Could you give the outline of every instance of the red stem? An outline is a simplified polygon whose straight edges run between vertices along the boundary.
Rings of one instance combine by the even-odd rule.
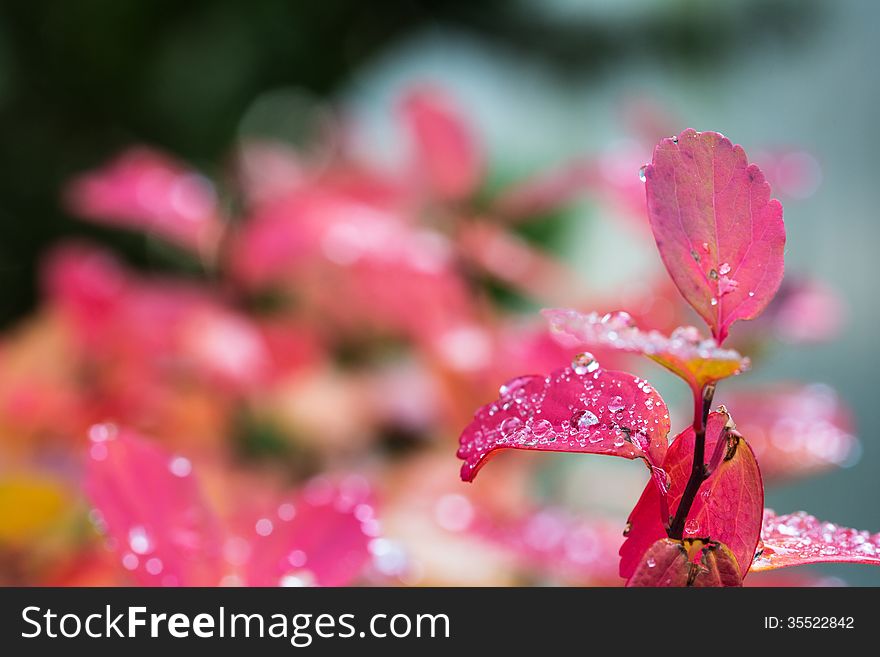
[[[668,536],[673,539],[682,540],[687,517],[701,484],[708,477],[705,465],[705,436],[706,424],[710,410],[715,390],[715,385],[709,385],[700,390],[694,390],[694,416],[693,427],[695,435],[694,451],[691,472],[676,513],[667,530]]]

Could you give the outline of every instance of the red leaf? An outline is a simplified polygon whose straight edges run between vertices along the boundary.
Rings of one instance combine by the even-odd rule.
[[[724,543],[734,555],[744,578],[750,564],[759,538],[763,505],[763,486],[760,472],[753,454],[745,440],[739,439],[732,457],[723,461],[701,486],[690,510],[685,527],[685,538],[700,538]],[[654,542],[667,535],[660,518],[660,493],[656,486],[649,482],[629,518],[627,538],[620,550],[620,573],[623,578],[632,576],[646,551]],[[663,463],[663,468],[669,477],[668,504],[672,513],[677,508],[691,472],[695,439],[693,428],[688,428],[676,437],[670,446]],[[728,419],[727,414],[716,412],[709,415],[706,432],[706,455],[711,455]]]
[[[85,489],[92,503],[100,514],[99,524],[117,545],[125,568],[129,570],[141,585],[211,586],[219,583],[221,572],[219,548],[222,544],[222,532],[214,515],[206,505],[186,459],[169,455],[163,448],[128,431],[117,432],[115,426],[104,424],[90,428],[90,458],[87,465]]]
[[[708,543],[698,540],[679,541],[663,537],[650,546],[627,583],[627,587],[708,587],[741,586],[742,582],[736,558],[724,544],[714,542]]]
[[[765,509],[761,536],[762,542],[751,567],[752,571],[763,571],[814,563],[843,562],[880,565],[880,532],[872,535],[868,532],[842,527],[830,522],[823,522],[804,512],[799,512],[780,516],[770,509]]]
[[[802,477],[847,464],[860,450],[858,439],[852,434],[852,420],[848,411],[833,390],[823,384],[783,384],[724,395],[723,400],[735,418],[738,430],[747,437],[759,463],[765,480],[779,480]]]
[[[777,291],[783,277],[785,233],[781,204],[770,196],[770,188],[758,166],[748,163],[744,150],[718,133],[687,129],[678,136],[662,140],[654,150],[653,162],[644,169],[650,222],[663,261],[682,294],[708,324],[719,343],[724,340],[732,323],[740,319],[753,319],[761,313]]]
[[[462,480],[471,481],[487,459],[499,450],[507,448],[544,451],[607,454],[631,459],[640,457],[650,464],[662,462],[665,453],[669,422],[667,408],[659,394],[644,381],[628,373],[603,370],[590,354],[581,354],[574,359],[572,367],[556,370],[546,377],[526,376],[514,379],[501,387],[499,400],[480,408],[461,435],[457,456],[465,461],[461,469]]]
[[[468,128],[448,98],[436,89],[423,88],[411,92],[402,103],[403,114],[414,139],[415,155],[414,170],[424,175],[429,191],[442,200],[458,200],[468,196],[475,191],[483,174],[483,162],[476,143]]]
[[[554,333],[569,342],[569,346],[579,345],[604,346],[623,351],[642,354],[662,365],[682,378],[695,390],[701,390],[706,385],[739,373],[749,368],[749,360],[733,350],[720,348],[714,339],[702,339],[695,327],[680,327],[667,336],[657,331],[643,331],[636,327],[627,312],[617,312],[601,316],[597,313],[583,314],[573,310],[551,309],[541,313],[547,318]]]

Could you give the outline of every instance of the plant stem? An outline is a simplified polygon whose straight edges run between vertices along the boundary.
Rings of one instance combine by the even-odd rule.
[[[707,477],[705,465],[705,440],[706,424],[714,395],[715,385],[709,385],[698,391],[694,390],[694,417],[693,426],[695,437],[693,460],[690,476],[675,515],[667,530],[668,537],[678,540],[683,538],[684,529],[687,517],[701,484]]]

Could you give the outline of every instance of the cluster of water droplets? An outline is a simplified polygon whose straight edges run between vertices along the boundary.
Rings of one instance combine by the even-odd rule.
[[[821,521],[805,512],[798,512],[786,515],[778,515],[770,509],[765,509],[760,543],[755,558],[755,565],[759,568],[775,562],[807,563],[811,562],[856,560],[880,562],[880,535],[839,526],[833,523]]]
[[[466,461],[464,473],[473,472],[491,450],[506,447],[544,449],[558,451],[586,451],[636,456],[665,444],[668,427],[668,413],[662,400],[645,380],[629,375],[605,372],[592,354],[583,351],[574,357],[570,367],[559,370],[546,377],[529,376],[513,379],[500,387],[498,400],[477,411],[474,421],[462,435],[458,455]],[[545,402],[550,400],[551,417],[545,411]],[[560,414],[560,406],[568,409]]]
[[[601,315],[597,312],[583,313],[567,309],[543,310],[553,332],[580,343],[610,347],[618,350],[642,354],[664,360],[685,363],[696,360],[728,362],[739,371],[748,368],[748,360],[734,350],[719,347],[715,339],[702,337],[698,330],[692,326],[679,327],[668,336],[656,330],[644,331],[635,326],[631,316],[624,311]]]

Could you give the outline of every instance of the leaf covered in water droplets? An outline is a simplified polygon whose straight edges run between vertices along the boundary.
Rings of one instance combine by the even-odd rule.
[[[656,330],[644,331],[634,325],[628,313],[620,312],[603,315],[593,312],[584,314],[573,310],[561,309],[546,309],[543,314],[550,324],[551,330],[558,338],[567,342],[569,346],[582,345],[601,346],[644,355],[665,367],[686,381],[694,390],[700,390],[706,385],[737,374],[748,369],[750,361],[734,350],[721,348],[713,338],[703,339],[695,327],[679,327],[668,336]]]
[[[158,445],[127,430],[118,430],[112,425],[94,425],[90,430],[91,446],[86,471],[85,489],[91,502],[99,514],[97,524],[117,546],[123,565],[141,585],[212,586],[219,582],[222,568],[220,551],[223,534],[216,517],[206,505],[188,460],[174,456]]]
[[[742,580],[736,559],[730,550],[721,543],[696,540],[688,540],[680,541],[667,538],[662,538],[649,547],[627,583],[627,587],[715,587],[742,586]]]
[[[725,427],[729,416],[725,413],[715,412],[708,417],[706,432],[706,456],[707,462],[714,452],[718,439],[726,440],[728,444],[720,447],[726,450],[725,459],[702,484],[691,507],[685,526],[685,538],[700,538],[724,543],[735,557],[743,578],[748,570],[759,538],[763,508],[763,485],[755,457],[745,440],[738,438],[727,438]],[[653,543],[667,534],[660,517],[660,491],[649,482],[629,518],[630,529],[621,550],[620,576],[628,578],[632,576],[646,551]],[[669,478],[668,503],[672,514],[679,504],[691,472],[695,439],[693,428],[688,428],[676,437],[670,445],[662,466]]]
[[[556,370],[547,377],[524,375],[501,386],[499,399],[478,409],[473,420],[462,432],[457,456],[465,461],[461,469],[462,480],[471,481],[488,458],[503,449],[604,454],[632,459],[642,457],[650,466],[662,462],[666,451],[669,424],[668,409],[659,394],[643,380],[627,373],[602,369],[590,354],[579,354],[570,367]]]
[[[839,526],[833,523],[821,521],[805,512],[798,512],[786,515],[778,515],[770,509],[765,509],[760,543],[751,570],[762,571],[814,563],[842,562],[880,565],[880,533],[871,533]]]
[[[781,204],[770,196],[770,188],[757,164],[749,164],[744,150],[718,133],[687,129],[677,137],[664,139],[655,147],[652,163],[644,168],[648,211],[652,229],[664,264],[684,297],[708,324],[719,343],[724,340],[732,323],[740,319],[753,319],[759,315],[776,293],[783,278],[785,234]]]
[[[735,418],[738,430],[747,437],[759,463],[765,480],[787,480],[811,475],[850,463],[858,456],[860,449],[859,440],[852,434],[853,424],[849,411],[833,390],[822,384],[777,384],[723,395],[723,401]]]

